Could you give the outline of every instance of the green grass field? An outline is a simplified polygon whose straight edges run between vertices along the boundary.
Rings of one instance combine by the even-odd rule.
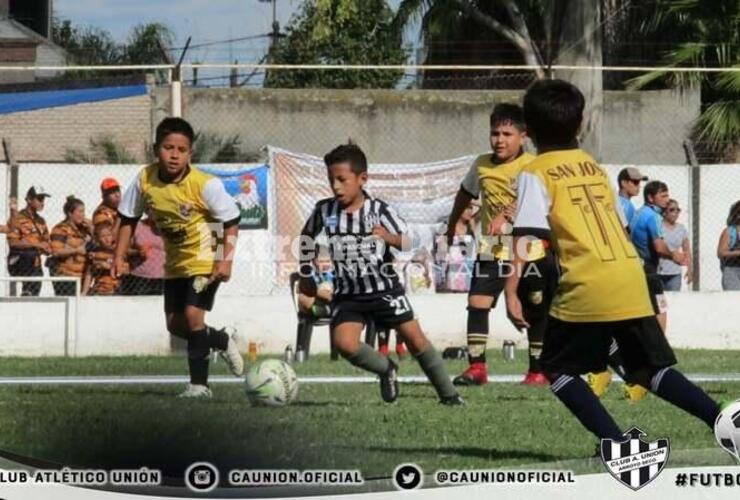
[[[546,388],[532,388],[510,383],[462,389],[468,407],[440,407],[431,387],[425,384],[402,384],[399,401],[391,406],[381,402],[376,384],[301,384],[298,401],[285,408],[253,408],[248,405],[241,384],[215,384],[213,401],[184,401],[173,398],[183,387],[176,385],[158,385],[0,386],[0,449],[36,459],[71,465],[115,468],[149,466],[177,475],[193,461],[208,460],[224,468],[359,468],[366,478],[389,476],[397,464],[412,461],[431,471],[437,468],[478,468],[511,467],[562,468],[583,472],[603,470],[599,459],[591,459],[596,440],[574,419]],[[670,466],[687,465],[733,464],[731,457],[716,447],[712,433],[700,422],[651,395],[635,406],[621,398],[621,384],[614,383],[605,398],[605,404],[624,428],[637,425],[648,434],[648,440],[669,436],[672,447]],[[0,366],[0,376],[122,375],[186,375],[185,357],[174,357],[46,359],[4,358]],[[678,351],[680,369],[687,373],[735,373],[739,351]],[[344,361],[331,362],[326,356],[313,356],[309,362],[297,366],[298,375],[363,375]],[[525,371],[523,350],[517,353],[518,362],[504,363],[498,351],[489,353],[491,373],[519,374]],[[740,382],[713,382],[700,384],[716,399],[736,399],[740,394]],[[421,374],[414,361],[402,362],[401,375]],[[457,374],[466,363],[448,362],[449,374]],[[225,374],[223,363],[216,363],[211,373]]]

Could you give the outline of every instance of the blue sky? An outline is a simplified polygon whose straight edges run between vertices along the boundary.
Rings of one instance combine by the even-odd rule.
[[[272,7],[270,3],[263,3],[256,0],[54,0],[55,15],[69,19],[75,23],[96,26],[108,30],[117,41],[123,42],[132,27],[139,23],[157,21],[168,24],[176,35],[178,45],[183,45],[188,35],[193,37],[193,44],[264,34],[271,30],[272,16]],[[249,40],[194,49],[189,59],[204,62],[225,62],[236,59],[240,62],[257,62],[265,52],[270,41],[266,38]],[[302,0],[277,0],[277,16],[281,26],[285,26],[293,13],[300,7]],[[395,8],[401,0],[389,0],[390,5]]]

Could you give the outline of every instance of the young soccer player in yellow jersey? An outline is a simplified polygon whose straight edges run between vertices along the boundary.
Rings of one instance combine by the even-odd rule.
[[[503,224],[512,221],[516,192],[516,177],[523,166],[535,157],[522,150],[527,137],[521,107],[515,104],[504,103],[495,106],[490,117],[490,141],[492,152],[476,158],[460,187],[448,223],[448,245],[452,244],[454,229],[463,212],[471,200],[481,197],[481,222],[482,232],[477,261],[474,266],[468,298],[467,338],[469,367],[453,380],[456,385],[482,385],[487,383],[486,348],[489,332],[489,315],[504,287],[506,276],[512,270],[508,264],[511,258],[510,236],[501,237]],[[531,264],[526,271],[519,292],[525,305],[525,314],[531,325],[527,331],[529,344],[529,370],[523,382],[529,385],[548,384],[539,367],[539,359],[550,297],[555,287],[557,274],[554,259],[543,243],[531,249]]]
[[[118,208],[121,220],[112,272],[114,276],[125,273],[125,256],[138,220],[148,209],[162,235],[166,252],[164,295],[167,328],[170,333],[187,340],[190,383],[180,397],[211,397],[211,392],[208,386],[208,370],[210,349],[217,350],[235,376],[243,373],[243,360],[232,337],[224,329],[218,330],[205,325],[205,311],[211,311],[219,284],[229,280],[232,270],[232,255],[236,242],[240,213],[235,201],[226,191],[221,181],[190,165],[194,135],[193,129],[185,120],[178,118],[165,118],[157,127],[155,149],[158,161],[142,169],[126,191]],[[212,223],[223,227],[224,243],[219,249],[223,255],[216,255],[211,246]]]
[[[518,243],[521,238],[546,238],[552,242],[560,262],[561,276],[552,302],[540,361],[554,393],[588,430],[600,438],[623,440],[623,433],[580,375],[605,370],[613,337],[616,341],[622,356],[627,381],[649,388],[654,394],[699,418],[712,428],[719,411],[718,404],[671,366],[677,362],[655,316],[640,259],[625,230],[626,224],[617,196],[605,171],[592,157],[578,147],[576,136],[581,125],[584,103],[583,95],[574,85],[561,80],[543,80],[532,84],[524,98],[524,113],[528,131],[538,149],[538,157],[522,169],[517,182],[518,197],[514,231]],[[514,273],[507,280],[505,293],[509,315],[513,322],[521,327],[527,326],[517,292],[519,275]],[[517,252],[514,264],[521,265],[524,258]]]

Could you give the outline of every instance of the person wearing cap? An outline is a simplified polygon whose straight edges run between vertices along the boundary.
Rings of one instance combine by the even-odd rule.
[[[9,246],[8,263],[8,271],[11,276],[32,277],[43,276],[41,256],[51,254],[50,235],[45,219],[38,214],[44,209],[45,198],[50,196],[42,186],[34,185],[26,192],[26,207],[12,217],[9,226],[10,230],[7,237]],[[29,282],[22,283],[22,296],[38,296],[41,289],[41,282]]]
[[[94,210],[92,218],[93,226],[96,227],[105,223],[109,224],[113,227],[114,235],[117,234],[119,222],[118,209],[121,199],[121,190],[120,185],[115,178],[109,177],[102,180],[100,187],[102,199],[101,204]]]
[[[640,182],[648,180],[648,177],[643,175],[637,168],[632,167],[628,167],[621,170],[618,175],[619,193],[619,200],[629,228],[630,223],[636,212],[635,208],[630,199],[636,196],[640,193]]]

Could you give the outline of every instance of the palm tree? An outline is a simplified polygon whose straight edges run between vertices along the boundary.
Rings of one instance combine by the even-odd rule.
[[[632,79],[628,87],[636,89],[663,83],[679,89],[700,88],[702,96],[702,111],[695,127],[697,138],[705,143],[723,159],[732,161],[740,158],[740,29],[740,2],[736,0],[715,0],[711,2],[696,0],[656,0],[646,8],[640,30],[644,33],[670,37],[677,42],[674,48],[665,53],[661,65],[675,67],[721,67],[735,70],[721,73],[653,71]]]

